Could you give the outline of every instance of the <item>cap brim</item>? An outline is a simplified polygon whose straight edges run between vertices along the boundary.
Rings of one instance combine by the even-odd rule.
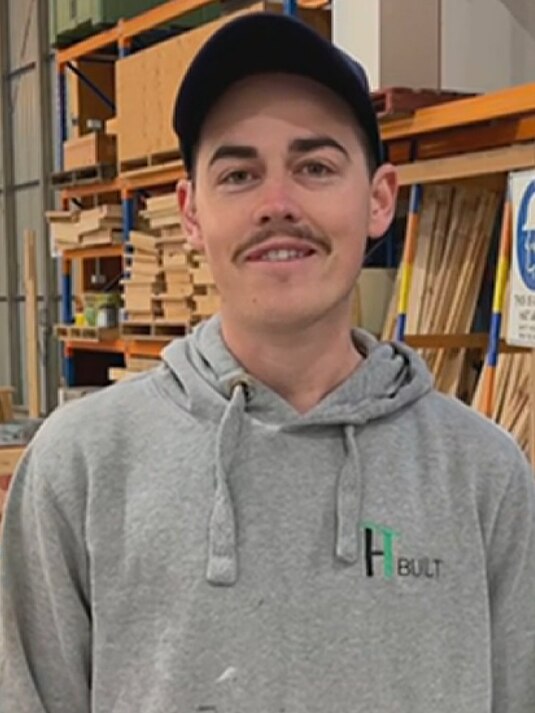
[[[179,138],[186,167],[190,170],[193,149],[198,140],[203,123],[212,106],[233,83],[253,74],[281,72],[306,76],[328,87],[349,104],[368,138],[377,163],[381,162],[380,142],[376,116],[369,95],[365,72],[346,55],[303,23],[287,16],[270,13],[250,13],[223,26],[206,42],[192,62],[178,92],[174,110],[173,125]]]

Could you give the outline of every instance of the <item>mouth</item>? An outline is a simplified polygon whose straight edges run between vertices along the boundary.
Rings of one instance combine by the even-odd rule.
[[[298,250],[277,249],[279,250],[259,251],[251,255],[247,256],[246,261],[249,262],[289,262],[301,260],[308,258],[315,254],[314,249]]]
[[[244,258],[245,262],[252,263],[288,263],[305,260],[317,254],[318,250],[314,247],[310,245],[296,244],[295,241],[283,243],[281,240],[277,245],[273,243],[260,246],[247,252]]]

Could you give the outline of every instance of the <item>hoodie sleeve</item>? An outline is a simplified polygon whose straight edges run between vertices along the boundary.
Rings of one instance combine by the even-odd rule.
[[[0,710],[4,713],[90,713],[90,612],[88,591],[87,558],[83,535],[83,517],[76,517],[72,504],[80,501],[80,497],[67,496],[60,499],[47,478],[63,466],[61,454],[51,457],[46,448],[31,446],[25,454],[13,481],[9,496],[0,544]]]
[[[492,636],[493,713],[524,713],[535,710],[535,485],[532,471],[521,455],[517,460],[517,468],[513,470],[496,515],[488,547],[488,569]]]

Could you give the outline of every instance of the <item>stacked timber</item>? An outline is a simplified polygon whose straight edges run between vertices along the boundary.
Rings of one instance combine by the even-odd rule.
[[[210,317],[219,311],[220,307],[220,297],[216,287],[211,269],[204,255],[198,254],[192,254],[191,259],[191,271],[193,286],[193,323],[197,322]]]
[[[151,231],[157,234],[157,245],[161,264],[163,289],[157,294],[153,295],[154,310],[159,319],[170,323],[190,325],[191,317],[191,297],[193,293],[193,289],[189,267],[189,251],[182,226],[176,194],[172,193],[147,199],[146,209],[142,214],[149,226]]]
[[[164,290],[163,274],[157,242],[157,237],[147,232],[139,231],[131,231],[129,235],[128,252],[125,261],[125,278],[123,282],[123,290],[125,317],[125,321],[132,322],[151,322],[157,315],[154,310],[153,297]]]
[[[533,357],[530,352],[523,353],[503,353],[499,357],[495,380],[493,406],[490,417],[513,435],[521,447],[528,455],[530,446],[530,415],[531,409],[535,408],[535,396],[533,392],[533,387],[531,370]],[[479,387],[473,404],[476,408],[480,408],[482,393]],[[482,384],[484,376],[482,375],[480,382]]]
[[[204,256],[192,250],[187,243],[180,216],[176,195],[172,193],[147,199],[146,208],[141,214],[147,225],[149,233],[155,236],[155,248],[158,254],[161,281],[158,291],[152,293],[152,316],[161,323],[180,324],[190,326],[202,319],[212,316],[219,308],[219,298],[209,266]]]
[[[500,191],[482,187],[449,184],[425,186],[424,191],[417,244],[413,268],[407,320],[407,335],[417,334],[438,335],[465,334],[470,332],[480,292],[490,246],[498,213],[503,197]],[[443,392],[472,399],[467,390],[473,389],[475,382],[466,376],[470,369],[469,356],[464,349],[449,349],[422,349],[422,354],[434,376],[437,388]],[[398,276],[383,335],[385,339],[392,339],[399,296],[400,280]]]
[[[506,352],[499,354],[495,375],[489,417],[512,434],[520,446],[532,460],[532,464],[535,469],[535,350],[526,350],[513,353]],[[473,408],[484,412],[485,387],[488,383],[488,366],[484,365],[472,403]],[[502,316],[501,333],[502,338],[506,338],[510,294],[508,285]]]
[[[87,210],[65,211],[49,211],[45,214],[49,225],[51,244],[53,254],[60,254],[67,250],[95,246],[102,246],[121,243],[122,239],[122,209],[120,205],[113,204],[99,206]]]

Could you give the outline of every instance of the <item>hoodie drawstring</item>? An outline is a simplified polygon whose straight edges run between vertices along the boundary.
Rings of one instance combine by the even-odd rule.
[[[247,384],[239,381],[233,387],[231,396],[218,429],[216,438],[215,485],[215,499],[210,519],[209,530],[208,559],[206,578],[211,584],[229,586],[236,583],[238,576],[237,532],[234,508],[229,487],[229,474],[238,444],[247,397]],[[344,428],[344,438],[346,458],[338,479],[336,497],[337,532],[336,537],[336,557],[345,563],[354,564],[359,560],[358,530],[362,504],[362,475],[359,456],[355,440],[355,427],[347,424]]]
[[[238,444],[246,402],[247,384],[238,380],[232,387],[232,395],[219,426],[216,437],[215,488],[215,499],[209,525],[209,546],[206,579],[213,584],[230,586],[237,581],[238,569],[236,519],[228,482],[230,469]]]
[[[359,545],[358,530],[361,513],[362,502],[362,474],[360,466],[360,460],[355,440],[355,430],[353,426],[347,424],[344,428],[344,436],[346,452],[346,458],[339,477],[336,496],[337,503],[337,520],[336,553],[337,558],[346,563],[353,564],[357,562],[359,557]]]

